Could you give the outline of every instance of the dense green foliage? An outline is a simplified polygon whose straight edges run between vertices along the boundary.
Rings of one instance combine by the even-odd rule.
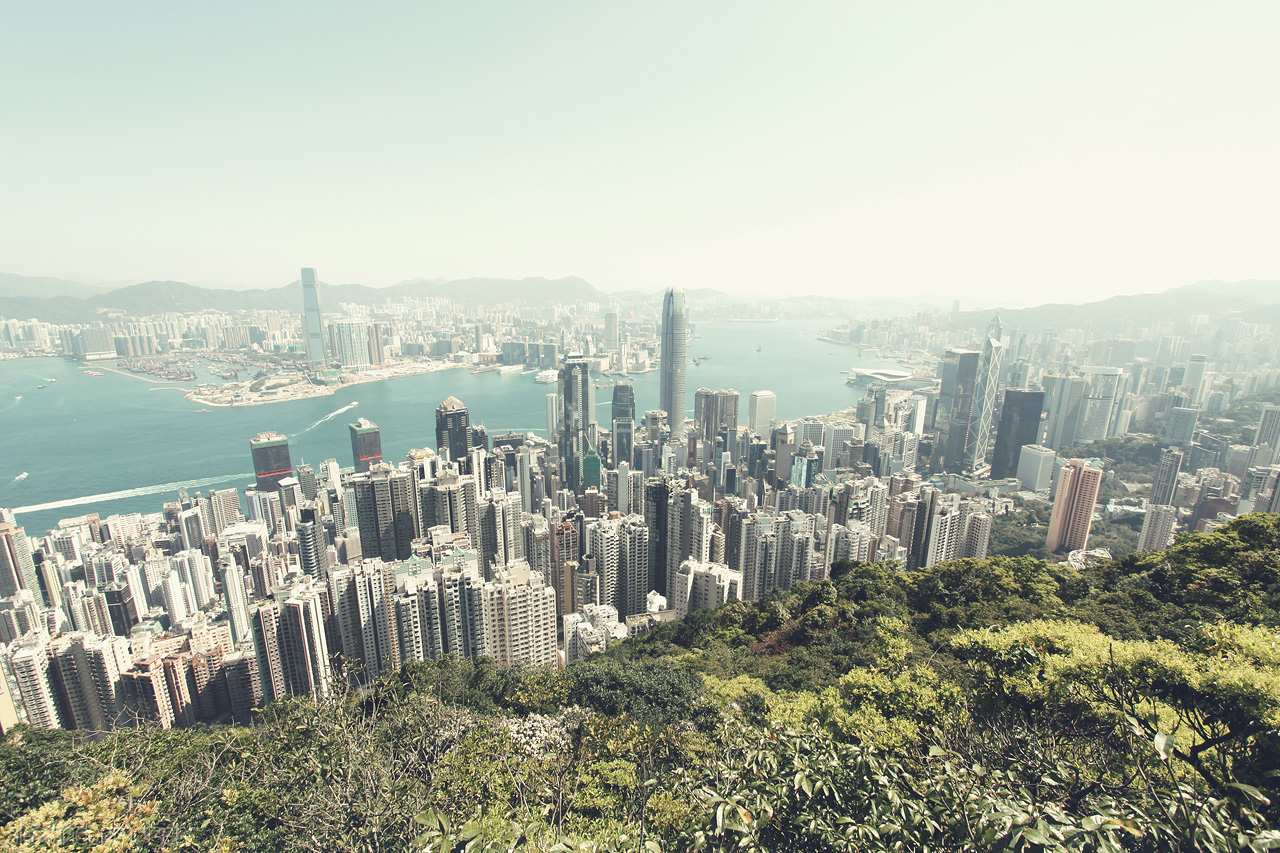
[[[1278,844],[1280,746],[1280,516],[1249,516],[1211,534],[1189,537],[1166,553],[1132,555],[1079,572],[1026,555],[957,561],[910,573],[895,565],[837,565],[831,580],[692,615],[564,669],[503,668],[488,660],[411,663],[362,690],[319,703],[298,699],[272,704],[251,726],[129,730],[96,739],[18,729],[0,747],[0,848],[39,850],[813,850],[1262,850]]]

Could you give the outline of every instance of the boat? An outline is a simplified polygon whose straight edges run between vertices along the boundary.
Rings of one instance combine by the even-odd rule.
[[[46,384],[41,384],[36,387],[39,389],[44,389],[48,387]]]
[[[558,382],[559,376],[559,371],[552,369],[540,371],[536,376],[534,381],[538,384],[554,384]]]
[[[25,479],[29,476],[29,472],[21,472],[14,480],[13,482],[17,482],[21,481]]]

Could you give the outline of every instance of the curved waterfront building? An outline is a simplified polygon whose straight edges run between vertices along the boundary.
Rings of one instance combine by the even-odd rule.
[[[673,441],[680,440],[685,417],[685,388],[687,333],[687,311],[683,288],[668,288],[664,297],[662,316],[662,334],[660,368],[660,407],[667,412]]]

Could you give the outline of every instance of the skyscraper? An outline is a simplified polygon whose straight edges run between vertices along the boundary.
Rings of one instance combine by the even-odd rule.
[[[748,426],[751,432],[757,435],[767,436],[772,428],[772,421],[776,415],[776,396],[774,392],[766,390],[758,390],[751,393],[749,404],[749,421]]]
[[[1050,551],[1085,549],[1087,545],[1093,519],[1093,513],[1102,481],[1103,470],[1089,466],[1082,459],[1072,459],[1059,471],[1059,480],[1048,529],[1047,546]]]
[[[326,365],[326,356],[322,318],[314,269],[310,268],[302,268],[301,274],[307,359],[313,372],[324,369]]]
[[[383,463],[375,466],[366,472],[353,475],[348,483],[355,496],[357,524],[360,533],[362,553],[367,557],[379,557],[385,562],[405,560],[412,556],[411,542],[421,534],[419,496],[412,472]]]
[[[36,571],[29,543],[23,528],[17,526],[12,514],[5,510],[0,515],[0,598],[8,598],[17,594],[19,589],[25,589],[33,593],[39,603],[43,606],[45,602],[44,596],[38,584]]]
[[[563,410],[563,421],[560,434],[560,455],[564,469],[566,486],[576,492],[583,488],[583,463],[588,451],[594,448],[597,427],[594,400],[594,388],[590,376],[590,362],[582,355],[568,355],[565,360],[559,374],[559,384]]]
[[[995,448],[993,452],[990,475],[992,479],[1002,479],[1015,476],[1022,446],[1037,444],[1039,440],[1044,393],[1040,391],[1009,389],[1005,393],[1000,422],[996,432]]]
[[[685,295],[682,288],[676,287],[667,289],[664,299],[662,314],[662,337],[660,363],[660,407],[667,412],[674,442],[682,439],[685,416],[685,392],[687,329],[688,322]]]
[[[967,450],[972,434],[968,426],[973,411],[975,387],[977,383],[980,364],[980,352],[972,350],[948,349],[940,363],[939,372],[941,383],[935,425],[937,435],[932,466],[935,470],[959,474],[968,457]]]
[[[1142,529],[1138,550],[1143,552],[1154,551],[1163,551],[1168,547],[1177,519],[1177,511],[1174,507],[1165,505],[1149,505]]]
[[[625,379],[617,382],[614,386],[611,407],[611,420],[628,419],[635,421],[635,405],[634,388],[630,381]]]
[[[367,471],[373,465],[382,461],[380,431],[377,425],[364,418],[359,418],[357,422],[349,425],[351,444],[355,469],[357,473]]]
[[[261,492],[270,492],[275,491],[280,480],[292,476],[292,466],[287,437],[275,432],[265,432],[250,440],[251,451],[257,482],[257,490]]]
[[[968,427],[967,450],[963,468],[969,472],[976,471],[983,467],[991,435],[1003,350],[1001,325],[997,313],[989,326],[981,352]]]
[[[343,368],[366,367],[370,366],[369,331],[368,324],[363,321],[354,319],[341,319],[331,322],[330,327],[333,335],[334,355]]]
[[[451,396],[444,400],[436,410],[436,439],[438,451],[447,455],[448,460],[455,463],[461,463],[467,456],[470,446],[470,431],[469,414],[465,405],[455,397]]]
[[[1184,457],[1183,451],[1170,447],[1162,451],[1157,472],[1154,479],[1149,504],[1159,506],[1172,506]]]

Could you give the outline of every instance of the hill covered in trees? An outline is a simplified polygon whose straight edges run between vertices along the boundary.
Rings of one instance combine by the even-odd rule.
[[[1280,516],[1254,515],[1156,554],[1135,555],[1080,572],[1026,556],[957,561],[909,573],[895,566],[838,564],[831,580],[690,616],[564,669],[513,669],[454,659],[408,664],[361,692],[346,692],[322,703],[297,698],[271,704],[250,726],[126,730],[99,737],[17,728],[0,746],[0,850],[361,850],[365,851],[614,850],[1264,850],[1280,844],[1280,601]]]

